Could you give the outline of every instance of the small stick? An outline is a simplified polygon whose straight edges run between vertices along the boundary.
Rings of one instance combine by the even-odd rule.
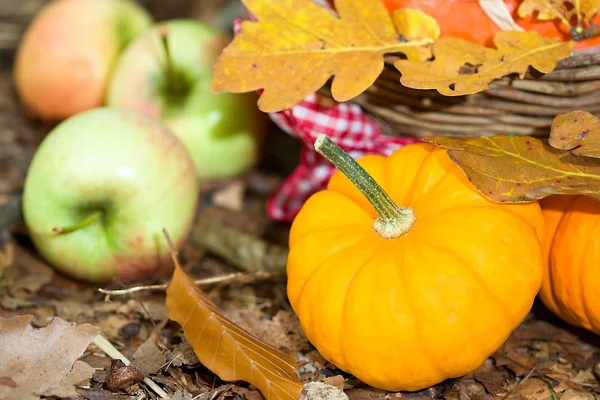
[[[99,334],[94,338],[93,343],[102,350],[110,357],[113,359],[120,359],[128,367],[131,363],[121,352],[112,345],[113,344],[101,334]],[[160,387],[153,381],[149,377],[144,377],[143,382],[149,387],[159,396],[163,399],[170,399],[169,395]]]
[[[285,273],[276,273],[260,271],[248,273],[237,272],[215,277],[196,280],[193,282],[197,285],[203,286],[218,283],[227,283],[235,281],[244,281],[259,280],[277,278],[285,276]],[[160,290],[166,290],[168,284],[159,284],[155,285],[138,286],[125,289],[109,290],[100,288],[99,291],[110,296],[125,295],[141,291]]]

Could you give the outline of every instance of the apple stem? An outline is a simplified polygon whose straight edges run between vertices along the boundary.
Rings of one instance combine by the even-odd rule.
[[[78,223],[70,226],[64,227],[56,227],[52,228],[52,232],[56,234],[62,234],[72,232],[86,227],[90,225],[101,218],[103,214],[102,211],[97,211],[92,213],[88,216]]]
[[[165,52],[166,63],[165,66],[165,73],[167,77],[167,89],[170,94],[177,95],[184,95],[187,91],[187,86],[185,81],[177,72],[174,66],[171,55],[170,48],[168,41],[168,33],[166,29],[161,29],[160,32],[161,41]]]

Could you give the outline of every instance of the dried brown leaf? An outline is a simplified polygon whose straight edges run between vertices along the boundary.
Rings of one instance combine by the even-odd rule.
[[[547,383],[540,379],[531,377],[526,380],[516,383],[514,387],[505,398],[508,399],[519,399],[523,398],[527,400],[553,400],[552,392]]]
[[[572,153],[577,155],[600,158],[600,119],[587,111],[575,110],[557,115],[552,122],[551,133],[548,141],[551,146],[560,150],[572,150]]]
[[[334,5],[338,15],[310,0],[243,0],[244,4],[259,22],[244,21],[240,32],[231,43],[223,50],[213,68],[214,74],[212,88],[216,93],[229,92],[247,92],[264,89],[258,101],[259,108],[265,112],[279,111],[291,107],[319,89],[333,76],[332,89],[333,98],[339,101],[346,101],[355,97],[371,86],[380,74],[384,66],[384,54],[402,52],[408,57],[429,57],[431,52],[413,51],[427,47],[434,41],[429,36],[415,41],[402,42],[389,14],[380,0],[337,0]],[[409,33],[414,37],[414,30]]]
[[[132,356],[132,365],[136,367],[142,375],[146,376],[157,372],[167,363],[167,359],[165,355],[157,345],[153,337],[151,335],[147,340],[142,343],[135,351]]]
[[[77,360],[83,353],[93,338],[99,333],[99,329],[89,324],[73,325],[59,318],[54,318],[46,327],[39,329],[33,328],[31,324],[32,316],[26,315],[7,319],[0,317],[0,398],[5,399],[24,400],[37,399],[41,396],[56,396],[60,398],[66,398],[78,395],[74,385],[93,376],[94,369],[84,362]]]
[[[448,155],[464,172],[475,188],[492,201],[503,202],[526,202],[540,199],[552,194],[584,194],[600,200],[600,159],[577,156],[571,153],[555,149],[542,139],[526,136],[497,135],[492,137],[475,137],[469,138],[447,137],[428,137],[427,140],[439,146],[449,148]]]
[[[166,291],[166,305],[170,318],[182,325],[185,335],[199,359],[206,367],[225,381],[241,380],[251,383],[261,391],[267,400],[299,400],[303,387],[298,378],[296,362],[293,358],[256,339],[226,317],[207,297],[181,269],[174,254],[173,259],[175,266],[172,279]]]
[[[232,320],[237,323],[258,339],[265,342],[282,351],[296,351],[309,350],[310,346],[309,342],[305,334],[297,317],[289,311],[284,310],[280,310],[271,318],[261,312],[260,308],[256,307],[249,309],[240,309],[239,307],[228,314]]]
[[[416,89],[436,89],[441,95],[454,96],[472,94],[489,88],[489,83],[506,75],[517,73],[522,79],[530,66],[543,73],[550,73],[561,59],[569,57],[573,46],[573,42],[562,42],[556,39],[547,38],[535,32],[500,31],[494,38],[495,49],[482,46],[463,39],[452,37],[442,37],[434,43],[432,51],[435,58],[431,63],[411,60],[397,60],[393,65],[403,74],[399,81],[405,86]]]

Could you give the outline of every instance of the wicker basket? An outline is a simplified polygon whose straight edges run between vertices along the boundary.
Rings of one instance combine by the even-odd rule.
[[[383,72],[374,84],[362,94],[350,101],[358,104],[378,122],[385,134],[393,136],[406,135],[420,137],[434,135],[467,136],[489,136],[497,134],[543,136],[548,135],[551,122],[556,115],[575,109],[582,109],[600,116],[600,53],[581,53],[560,61],[556,69],[547,75],[531,69],[522,80],[517,75],[507,76],[492,83],[489,89],[476,94],[461,96],[444,96],[433,90],[418,90],[405,87],[399,83],[400,73],[393,67],[393,59],[388,59]],[[331,97],[329,87],[325,87],[321,93]]]

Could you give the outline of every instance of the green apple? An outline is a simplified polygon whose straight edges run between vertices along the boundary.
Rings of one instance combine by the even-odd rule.
[[[75,115],[58,124],[43,140],[33,158],[25,179],[23,197],[23,216],[36,249],[48,262],[66,275],[89,282],[104,282],[114,278],[127,282],[139,280],[157,273],[170,264],[169,249],[162,230],[166,229],[178,250],[189,235],[199,196],[198,182],[189,154],[181,142],[161,123],[138,112],[101,107]]]
[[[15,58],[14,73],[15,88],[23,105],[31,115],[50,122],[62,120],[77,113],[103,105],[110,74],[120,52],[138,34],[152,25],[153,21],[147,10],[133,0],[53,0],[43,7],[36,15],[28,27],[22,38]]]
[[[266,116],[256,107],[256,98],[252,93],[215,95],[211,90],[212,67],[219,53],[229,41],[229,37],[198,21],[181,19],[168,21],[156,25],[139,36],[123,51],[116,65],[108,88],[106,104],[110,106],[136,110],[163,121],[181,140],[190,152],[199,179],[220,179],[234,177],[247,171],[259,158]]]

